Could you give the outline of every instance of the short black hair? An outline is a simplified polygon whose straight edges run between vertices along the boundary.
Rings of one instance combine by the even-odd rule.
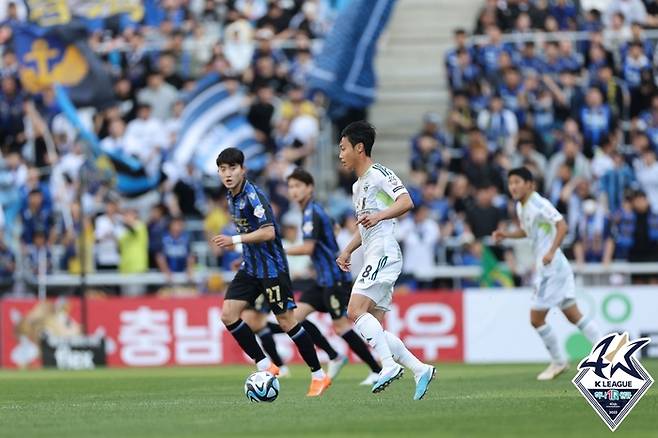
[[[297,167],[287,178],[287,181],[294,179],[299,181],[307,185],[314,186],[314,179],[312,175],[307,171],[301,167]]]
[[[342,130],[341,137],[346,137],[351,144],[355,146],[359,143],[363,143],[366,156],[370,157],[375,140],[376,135],[374,126],[363,120],[360,121],[352,122]]]
[[[525,167],[518,167],[513,169],[508,172],[508,178],[512,176],[517,176],[524,180],[526,182],[533,182],[534,180],[533,174],[530,171],[530,170]]]
[[[229,165],[235,165],[244,166],[244,155],[242,151],[234,147],[230,147],[225,149],[217,156],[216,163],[217,167],[223,164]]]

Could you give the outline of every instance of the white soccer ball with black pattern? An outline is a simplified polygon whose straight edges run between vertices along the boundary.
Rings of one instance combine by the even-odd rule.
[[[253,402],[273,402],[278,397],[280,390],[279,382],[276,376],[266,371],[260,371],[252,374],[247,378],[244,387],[245,394],[248,399]]]

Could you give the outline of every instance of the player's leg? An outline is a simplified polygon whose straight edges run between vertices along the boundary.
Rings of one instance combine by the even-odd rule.
[[[308,292],[304,293],[297,304],[297,308],[294,310],[294,314],[297,321],[301,322],[302,326],[309,335],[316,346],[326,352],[330,360],[335,360],[339,355],[331,345],[328,340],[324,337],[316,325],[306,319],[309,315],[317,310],[315,306],[310,301],[309,295],[312,293],[319,293],[319,291],[314,292]]]
[[[271,360],[279,369],[279,377],[283,374],[288,374],[287,370],[282,371],[284,364],[277,350],[273,335],[267,323],[267,314],[262,311],[254,309],[245,309],[242,313],[242,319],[247,323],[254,333],[256,333],[260,340],[263,348]],[[256,303],[256,307],[258,307],[258,303]],[[259,298],[263,297],[262,294]]]
[[[423,398],[427,391],[430,383],[433,379],[436,373],[436,367],[422,362],[412,353],[405,346],[401,339],[389,332],[385,331],[387,341],[393,355],[394,360],[404,366],[412,370],[416,383],[416,391],[414,395],[414,400],[419,400]],[[385,312],[380,309],[374,309],[373,314],[383,323]]]
[[[347,309],[350,297],[350,289],[348,284],[339,283],[332,287],[323,289],[322,300],[322,310],[326,311],[331,316],[334,331],[344,339],[352,350],[369,366],[374,374],[378,376],[382,369],[380,365],[374,358],[364,341],[353,329],[353,325],[347,318]],[[329,372],[331,377],[333,371],[337,374],[348,362],[347,356],[329,362]],[[369,377],[365,380],[370,380],[369,385],[376,383],[375,377]]]
[[[538,380],[551,380],[568,368],[567,363],[559,348],[557,336],[552,328],[546,321],[546,316],[548,313],[549,309],[531,309],[530,314],[530,320],[532,325],[538,333],[551,357],[551,364],[541,373],[537,377]]]
[[[396,363],[394,359],[388,343],[386,339],[386,335],[380,321],[371,313],[382,298],[381,284],[374,284],[366,289],[361,289],[355,288],[350,298],[348,306],[348,317],[354,324],[357,331],[362,337],[378,354],[382,363],[382,370],[377,381],[374,385],[372,391],[376,393],[382,391],[391,383],[401,377],[404,371],[403,367]]]
[[[296,306],[292,293],[290,278],[286,275],[281,275],[276,279],[269,279],[264,282],[265,289],[268,293],[269,305],[277,320],[281,328],[288,334],[295,344],[301,356],[311,370],[312,376],[311,386],[307,395],[310,396],[319,396],[330,386],[331,380],[325,374],[321,367],[311,338],[294,316],[293,310]]]
[[[221,319],[227,329],[238,343],[244,352],[252,358],[256,364],[259,371],[263,371],[270,368],[271,362],[265,355],[258,343],[254,334],[250,327],[240,317],[241,313],[248,305],[248,301],[237,299],[226,298],[223,303]],[[227,292],[227,297],[235,294],[229,294],[232,284]]]
[[[577,326],[589,341],[594,345],[598,342],[601,336],[598,326],[593,319],[583,316],[574,300],[568,300],[561,309],[566,318],[573,324]]]

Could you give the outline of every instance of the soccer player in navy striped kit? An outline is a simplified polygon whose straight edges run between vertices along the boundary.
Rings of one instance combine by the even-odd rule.
[[[308,315],[316,311],[329,313],[336,333],[340,334],[354,352],[369,366],[376,377],[381,370],[381,366],[373,357],[364,341],[353,329],[352,325],[346,317],[351,288],[351,274],[341,270],[335,262],[340,251],[335,238],[333,222],[318,202],[313,199],[314,189],[314,181],[312,175],[302,168],[297,168],[287,178],[289,195],[290,199],[300,205],[303,212],[302,231],[304,240],[303,244],[288,248],[286,252],[290,255],[310,255],[316,274],[316,287],[304,293],[299,300],[299,305],[295,310],[295,315],[313,339],[315,345],[326,351],[330,359],[328,370],[329,377],[333,380],[348,361],[346,357],[339,355],[319,331],[316,326],[305,320]],[[369,377],[367,384],[373,384],[374,376]]]
[[[321,395],[330,385],[331,381],[321,368],[313,343],[309,335],[295,318],[293,310],[296,306],[293,296],[287,262],[280,238],[280,231],[274,219],[272,210],[267,198],[259,188],[245,178],[244,155],[238,148],[227,148],[218,155],[216,162],[220,178],[227,189],[229,211],[239,234],[234,236],[219,235],[213,238],[213,243],[223,248],[242,245],[243,263],[226,292],[221,317],[224,324],[246,354],[252,358],[260,371],[269,371],[276,375],[279,370],[265,355],[258,343],[252,330],[239,316],[249,306],[253,306],[256,299],[262,294],[282,329],[291,337],[304,360],[311,369],[312,375],[311,384],[307,395],[312,397]]]

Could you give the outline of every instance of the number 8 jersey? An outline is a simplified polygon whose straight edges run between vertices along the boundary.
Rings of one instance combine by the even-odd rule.
[[[387,209],[400,195],[408,193],[398,177],[389,169],[375,162],[353,185],[353,202],[358,220],[363,214],[371,214]],[[390,261],[401,259],[400,248],[395,238],[395,229],[397,221],[393,219],[381,221],[369,230],[359,224],[359,231],[361,235],[365,260],[379,259],[383,257],[388,257]]]

